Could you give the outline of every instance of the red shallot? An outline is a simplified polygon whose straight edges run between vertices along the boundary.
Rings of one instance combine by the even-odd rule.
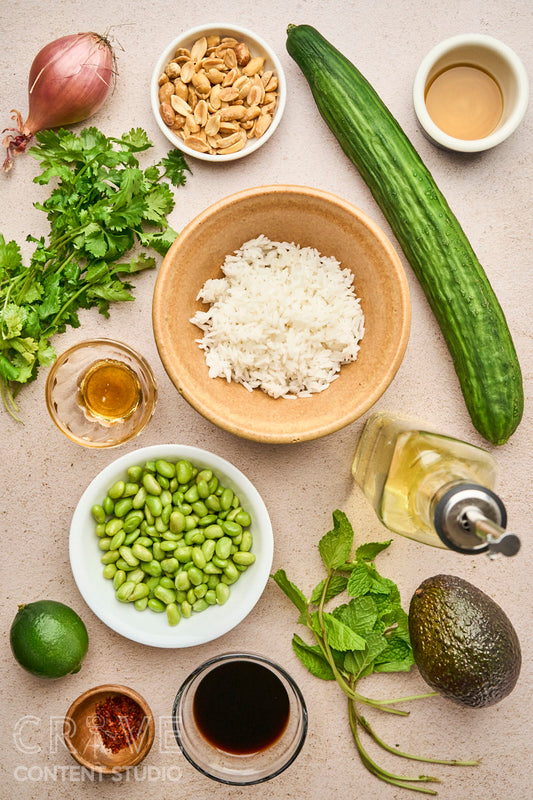
[[[86,119],[93,114],[102,106],[114,84],[115,62],[113,50],[107,38],[94,32],[89,32],[64,36],[46,45],[36,56],[31,66],[28,85],[29,115],[24,124],[18,111],[12,110],[12,119],[16,121],[18,127],[5,129],[4,133],[11,132],[2,140],[7,152],[2,171],[12,169],[13,154],[23,152],[34,134],[40,130],[69,125]]]

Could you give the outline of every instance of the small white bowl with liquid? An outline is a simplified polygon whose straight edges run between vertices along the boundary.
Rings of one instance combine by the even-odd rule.
[[[529,97],[529,80],[523,63],[511,48],[491,36],[480,34],[462,34],[448,39],[435,46],[424,58],[416,74],[413,89],[413,99],[415,112],[425,134],[434,144],[448,150],[471,153],[487,150],[501,143],[515,131],[525,114]]]

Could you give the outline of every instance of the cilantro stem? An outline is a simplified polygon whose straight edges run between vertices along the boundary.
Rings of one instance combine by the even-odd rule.
[[[367,720],[363,717],[356,710],[354,711],[357,721],[378,745],[384,749],[400,757],[422,762],[440,764],[452,766],[477,766],[481,762],[478,760],[465,760],[443,759],[437,759],[410,754],[400,751],[388,744],[377,735],[370,725]]]

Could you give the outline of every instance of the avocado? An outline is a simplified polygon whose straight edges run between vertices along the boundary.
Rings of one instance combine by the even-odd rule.
[[[521,648],[515,629],[502,609],[491,597],[461,578],[441,574],[424,580],[416,590],[411,600],[409,612],[409,629],[415,662],[423,679],[440,694],[461,705],[477,708],[490,706],[500,701],[512,691],[518,679],[521,666]]]

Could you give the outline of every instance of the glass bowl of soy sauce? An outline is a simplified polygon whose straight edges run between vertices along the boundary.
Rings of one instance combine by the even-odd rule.
[[[292,677],[280,666],[262,655],[235,652],[217,656],[203,663],[187,677],[177,693],[173,709],[173,730],[180,749],[189,762],[204,775],[220,783],[240,786],[261,783],[277,776],[293,762],[304,745],[308,724],[307,708],[302,693]]]

